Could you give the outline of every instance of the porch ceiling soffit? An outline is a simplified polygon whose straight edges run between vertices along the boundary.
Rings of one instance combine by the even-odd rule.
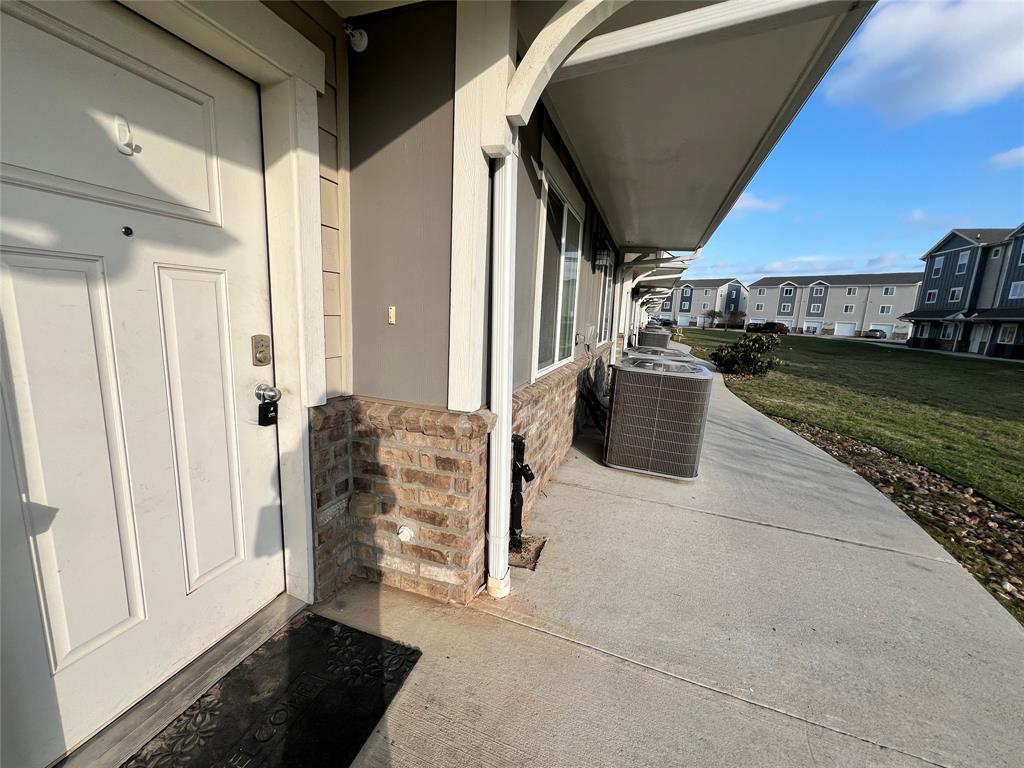
[[[571,3],[564,6],[538,31],[508,87],[505,115],[512,125],[524,125],[541,95],[590,188],[616,242],[629,252],[642,243],[660,243],[672,250],[694,251],[705,244],[871,7],[874,0],[727,0],[694,9],[692,3]],[[736,113],[736,104],[744,105],[742,117]]]

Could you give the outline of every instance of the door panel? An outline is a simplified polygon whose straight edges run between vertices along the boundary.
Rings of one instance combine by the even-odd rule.
[[[276,429],[257,426],[256,384],[273,382],[272,367],[253,367],[248,337],[271,332],[258,89],[254,84],[115,3],[3,4],[2,49],[3,211],[0,219],[3,410],[2,664],[4,721],[2,763],[30,768],[46,765],[79,744],[270,601],[284,588]],[[122,130],[128,124],[134,144],[126,155]]]
[[[134,511],[128,491],[125,454],[109,325],[103,309],[106,304],[99,259],[64,259],[38,255],[6,253],[1,288],[8,339],[6,359],[13,398],[12,421],[21,437],[21,484],[29,501],[21,506],[26,533],[31,539],[35,592],[42,614],[51,668],[57,670],[143,618]],[[52,339],[61,339],[62,355],[53,355]]]

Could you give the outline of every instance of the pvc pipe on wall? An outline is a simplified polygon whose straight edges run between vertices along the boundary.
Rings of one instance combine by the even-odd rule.
[[[492,216],[491,316],[490,371],[490,408],[497,418],[490,436],[490,463],[488,493],[488,531],[487,591],[492,597],[503,598],[511,592],[509,561],[511,474],[512,455],[513,329],[513,312],[515,265],[517,189],[519,153],[518,139],[513,129],[513,153],[504,158],[494,160]]]

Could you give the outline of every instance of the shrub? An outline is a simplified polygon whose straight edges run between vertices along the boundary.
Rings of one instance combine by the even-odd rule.
[[[780,343],[779,336],[772,334],[745,334],[731,345],[718,347],[708,355],[722,373],[762,376],[780,365],[780,359],[770,354]]]

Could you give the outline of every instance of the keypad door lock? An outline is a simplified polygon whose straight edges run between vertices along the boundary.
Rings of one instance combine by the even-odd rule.
[[[253,366],[260,367],[270,365],[272,361],[273,357],[271,342],[271,336],[264,334],[259,334],[251,336],[252,360]]]
[[[258,411],[258,424],[261,426],[272,426],[277,424],[278,410],[278,402],[281,396],[281,392],[278,388],[265,384],[261,384],[256,387],[255,394],[256,398],[259,402]]]

